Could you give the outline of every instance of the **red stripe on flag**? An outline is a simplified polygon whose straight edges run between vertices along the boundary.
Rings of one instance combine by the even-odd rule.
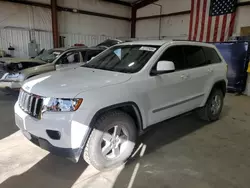
[[[199,41],[202,42],[203,40],[204,33],[205,21],[206,16],[207,12],[206,13],[207,7],[207,0],[204,0],[202,16],[201,28],[200,37]]]
[[[200,4],[200,0],[197,0],[196,11],[196,17],[195,28],[193,38],[194,41],[196,41],[197,34],[198,30],[199,20]]]
[[[208,23],[207,27],[207,31],[206,42],[210,42],[210,39],[211,29],[212,17],[210,16],[209,16],[208,21],[207,25]]]
[[[194,1],[196,0],[192,0],[191,3],[191,12],[190,17],[189,32],[189,38],[187,39],[191,40],[192,38],[192,33],[193,23],[193,19],[194,5]]]
[[[219,20],[220,16],[216,16],[215,22],[214,33],[213,38],[213,42],[217,42],[218,32],[219,24]]]
[[[223,42],[225,39],[225,35],[227,20],[227,15],[225,15],[223,16],[223,20],[221,34],[220,42]]]
[[[236,13],[235,11],[233,14],[232,12],[231,19],[229,29],[229,36],[227,37],[231,37],[233,34],[235,21]]]

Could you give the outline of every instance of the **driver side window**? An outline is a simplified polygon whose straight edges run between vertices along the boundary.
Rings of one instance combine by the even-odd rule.
[[[69,52],[67,53],[66,53],[61,57],[60,58],[57,62],[56,64],[66,64],[79,63],[80,61],[80,57],[78,52]]]
[[[173,62],[175,66],[175,70],[181,70],[185,69],[185,60],[183,52],[183,50],[182,46],[175,46],[168,48],[162,55],[158,61],[171,61]]]

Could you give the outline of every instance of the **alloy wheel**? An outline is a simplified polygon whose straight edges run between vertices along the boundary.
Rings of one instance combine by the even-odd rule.
[[[220,110],[222,104],[222,100],[220,96],[219,95],[215,95],[212,99],[211,104],[211,108],[210,109],[213,115],[216,115]]]
[[[102,139],[101,146],[102,153],[105,158],[110,159],[114,159],[120,156],[125,149],[128,141],[128,131],[123,127],[119,125],[117,125],[107,130],[109,131],[104,132]]]

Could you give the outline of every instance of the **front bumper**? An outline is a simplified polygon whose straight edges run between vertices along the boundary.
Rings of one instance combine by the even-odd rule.
[[[14,82],[10,81],[0,80],[0,90],[5,93],[12,94],[16,94],[14,95],[18,94],[19,91],[21,87],[22,83],[20,82]]]
[[[90,130],[89,126],[82,124],[81,116],[78,117],[74,112],[64,112],[44,113],[41,120],[32,117],[25,113],[19,106],[18,101],[15,105],[15,123],[27,138],[32,142],[38,146],[56,155],[71,159],[72,161],[76,162],[79,160],[82,150],[86,143]],[[55,131],[60,133],[60,139],[55,139],[48,134],[47,130],[51,131]]]
[[[37,137],[34,135],[30,134],[30,137],[25,136],[32,142],[32,143],[40,147],[45,150],[46,150],[55,155],[70,159],[71,160],[74,162],[75,162],[79,161],[75,159],[79,158],[76,156],[80,156],[81,152],[80,148],[75,149],[69,148],[61,148],[53,146],[51,143],[46,140],[42,138]],[[28,134],[26,133],[25,133],[26,135]]]

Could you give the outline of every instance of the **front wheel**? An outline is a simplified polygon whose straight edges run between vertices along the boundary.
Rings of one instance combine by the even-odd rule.
[[[205,105],[205,106],[198,110],[198,114],[200,118],[200,119],[208,121],[214,121],[218,120],[222,110],[223,106],[224,95],[223,95],[222,91],[218,89],[214,89],[211,93]]]
[[[121,111],[113,111],[105,113],[98,119],[90,136],[84,151],[84,160],[89,164],[101,171],[113,168],[118,166],[124,163],[128,159],[132,152],[134,148],[137,135],[136,130],[135,124],[132,118],[127,114]]]

